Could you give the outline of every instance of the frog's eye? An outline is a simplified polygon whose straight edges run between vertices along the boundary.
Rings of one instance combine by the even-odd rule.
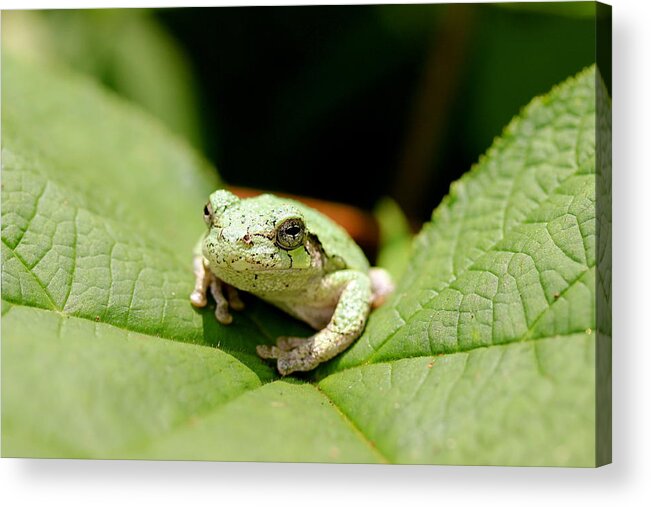
[[[280,224],[276,229],[276,244],[280,247],[287,250],[292,250],[302,245],[303,245],[305,237],[305,227],[303,221],[299,218],[289,218],[280,223]]]
[[[206,224],[210,225],[212,221],[213,213],[212,205],[211,205],[209,201],[204,207],[203,214],[204,212],[204,220]]]

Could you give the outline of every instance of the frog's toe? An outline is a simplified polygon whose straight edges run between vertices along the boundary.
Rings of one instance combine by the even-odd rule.
[[[207,304],[207,300],[205,291],[195,289],[190,296],[190,300],[192,305],[197,308],[204,308]]]
[[[216,303],[215,314],[216,319],[222,324],[228,325],[233,322],[233,318],[229,311],[229,303],[222,290],[224,285],[223,282],[215,277],[212,278],[210,285],[210,290]]]
[[[218,303],[215,310],[215,316],[218,321],[222,324],[227,325],[232,324],[233,318],[228,309],[228,304],[220,304]]]
[[[256,351],[259,357],[266,359],[277,359],[280,355],[282,351],[278,347],[274,346],[264,345],[259,345],[256,347]]]
[[[238,290],[234,287],[228,284],[224,284],[226,289],[226,297],[228,301],[230,308],[236,311],[240,311],[244,309],[245,305],[240,296]]]
[[[303,338],[287,336],[282,336],[277,338],[276,345],[279,349],[285,351],[289,351],[304,344],[307,339]]]

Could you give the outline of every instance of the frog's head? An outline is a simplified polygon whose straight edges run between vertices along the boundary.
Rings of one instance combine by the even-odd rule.
[[[228,282],[231,274],[235,273],[240,284],[247,274],[256,279],[272,274],[292,277],[302,273],[307,274],[316,268],[309,244],[309,235],[303,214],[291,201],[266,194],[254,198],[242,199],[225,190],[218,190],[212,194],[204,209],[204,218],[210,230],[203,244],[203,253],[216,275]]]

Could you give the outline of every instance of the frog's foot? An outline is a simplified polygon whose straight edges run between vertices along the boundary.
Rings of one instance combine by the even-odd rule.
[[[369,276],[371,281],[372,299],[372,307],[376,308],[382,305],[395,289],[395,285],[392,280],[390,274],[383,268],[374,267],[369,269]]]
[[[287,336],[282,336],[277,338],[275,346],[263,345],[257,345],[256,350],[259,356],[266,359],[277,359],[285,352],[287,352],[304,344],[309,338],[303,338]]]
[[[287,336],[282,336],[277,338],[276,343],[277,348],[284,351],[288,351],[300,346],[306,342],[307,338],[303,338]]]
[[[277,359],[277,371],[284,376],[297,371],[308,371],[317,367],[322,361],[315,352],[314,347],[314,340],[311,338],[280,337],[278,346],[259,345],[256,349],[259,356],[265,359]]]
[[[285,352],[292,349],[286,349],[276,345],[256,345],[256,351],[258,356],[264,359],[277,359]]]

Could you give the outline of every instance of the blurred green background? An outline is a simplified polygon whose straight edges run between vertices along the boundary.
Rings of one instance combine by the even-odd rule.
[[[210,159],[228,184],[339,201],[371,210],[382,196],[392,196],[413,221],[426,221],[453,181],[470,168],[514,115],[532,98],[595,61],[595,4],[588,2],[532,4],[467,4],[208,8],[36,11],[3,12],[3,47],[44,65],[70,66],[91,76],[121,95],[150,111]]]

